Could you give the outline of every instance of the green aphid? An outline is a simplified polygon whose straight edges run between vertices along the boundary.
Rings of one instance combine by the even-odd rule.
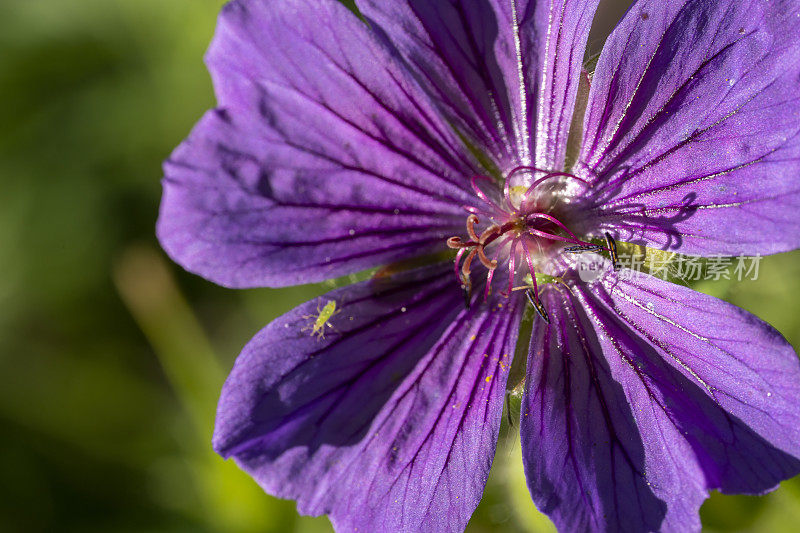
[[[302,329],[302,331],[306,331],[311,330],[311,334],[312,336],[316,335],[319,339],[324,339],[326,327],[333,329],[333,325],[329,321],[332,317],[341,312],[334,300],[328,300],[322,308],[317,307],[317,315],[306,315],[302,318],[309,319],[313,319],[313,324]]]

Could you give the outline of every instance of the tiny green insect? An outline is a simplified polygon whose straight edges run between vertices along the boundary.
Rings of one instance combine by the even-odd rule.
[[[311,330],[311,336],[316,335],[320,339],[324,339],[325,335],[325,326],[333,329],[333,325],[329,321],[332,317],[341,312],[337,307],[335,300],[328,300],[322,308],[317,307],[317,315],[306,315],[302,318],[309,319],[313,319],[313,323],[302,330],[303,331]]]

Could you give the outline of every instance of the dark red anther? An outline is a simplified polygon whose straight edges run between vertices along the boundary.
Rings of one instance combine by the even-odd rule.
[[[587,245],[577,245],[565,247],[563,251],[567,253],[575,253],[592,252],[596,252],[602,250],[601,246],[594,244],[589,244]]]
[[[605,236],[607,245],[609,251],[613,266],[613,268],[615,271],[620,269],[620,266],[618,258],[617,246],[615,241],[608,232],[605,232]]]
[[[527,289],[525,293],[529,303],[533,306],[539,316],[548,324],[550,324],[549,316],[544,306],[532,289]]]

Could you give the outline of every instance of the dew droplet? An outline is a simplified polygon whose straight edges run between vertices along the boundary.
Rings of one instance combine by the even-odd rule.
[[[402,313],[404,313],[408,310],[407,309],[406,307],[401,307],[401,309],[400,309]]]
[[[767,392],[766,395],[767,397],[771,397],[772,395],[772,393],[771,392]]]
[[[355,234],[355,230],[354,229],[350,229],[349,232],[348,232],[350,236],[353,236]]]
[[[400,211],[399,209],[394,209],[394,214],[397,215],[401,212]]]

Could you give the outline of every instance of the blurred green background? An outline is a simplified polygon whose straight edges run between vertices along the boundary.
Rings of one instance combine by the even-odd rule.
[[[186,273],[164,259],[153,236],[160,194],[160,164],[214,99],[201,57],[212,35],[221,0],[1,0],[0,7],[0,175],[4,200],[0,215],[0,455],[0,531],[205,531],[242,532],[331,531],[327,519],[298,517],[292,503],[265,496],[249,478],[211,453],[210,437],[218,390],[239,349],[260,327],[297,304],[328,289],[324,286],[240,291],[225,290]],[[765,259],[758,282],[704,284],[701,289],[736,303],[773,323],[796,346],[800,346],[800,254],[788,254]],[[505,427],[487,494],[471,524],[471,531],[550,531],[549,523],[535,512],[524,486],[515,432]],[[708,531],[796,531],[800,518],[800,483],[795,479],[765,498],[714,496],[702,511]],[[616,19],[625,3],[606,1],[590,45],[599,50],[604,29]]]

